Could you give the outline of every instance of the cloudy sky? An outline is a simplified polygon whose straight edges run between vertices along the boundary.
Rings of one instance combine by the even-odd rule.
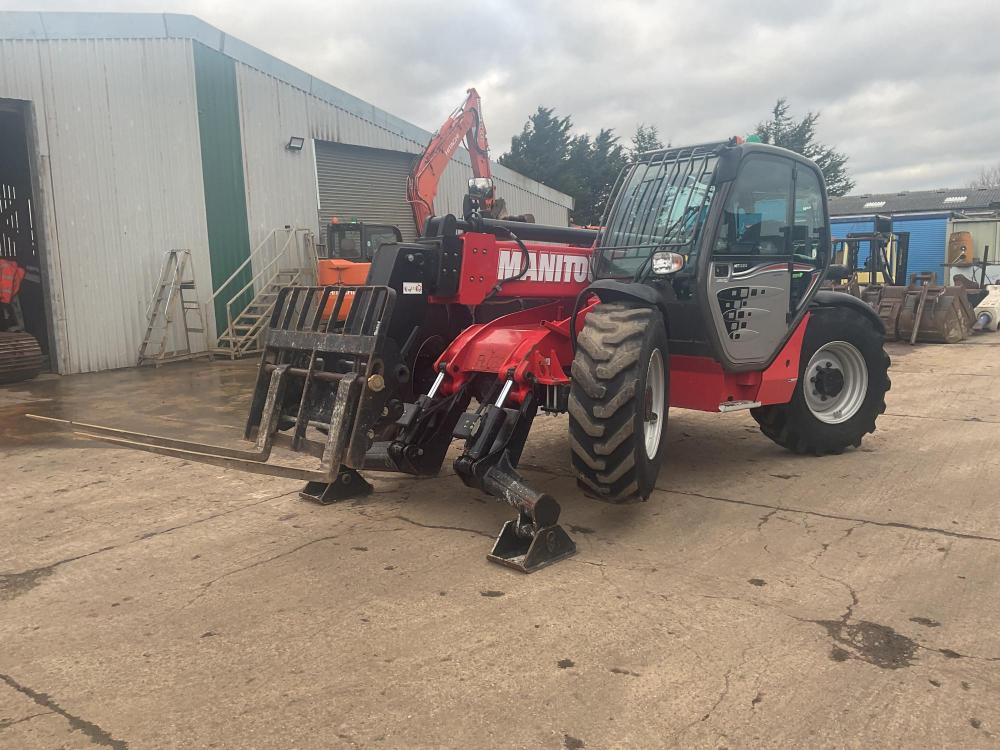
[[[339,87],[433,131],[473,85],[482,93],[494,158],[507,149],[511,137],[539,104],[571,117],[581,132],[611,126],[627,140],[639,122],[657,125],[664,140],[680,144],[748,133],[779,97],[788,97],[795,114],[818,109],[820,138],[847,153],[857,192],[964,186],[984,166],[1000,163],[1000,0],[663,0],[659,1],[527,0],[448,2],[441,0],[99,0],[38,0],[32,3],[3,0],[5,9],[154,11],[192,14]]]

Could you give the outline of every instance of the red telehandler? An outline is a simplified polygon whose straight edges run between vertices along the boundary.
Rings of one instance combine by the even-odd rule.
[[[574,553],[575,545],[558,523],[560,509],[554,498],[531,487],[515,470],[537,410],[569,414],[569,453],[581,488],[590,496],[617,503],[649,496],[665,459],[669,407],[718,412],[749,410],[767,438],[797,453],[840,453],[873,431],[890,385],[881,321],[871,308],[852,296],[819,289],[831,261],[831,240],[823,175],[812,161],[781,148],[732,140],[646,153],[622,171],[599,232],[493,220],[475,213],[430,219],[422,241],[385,245],[376,253],[365,286],[284,289],[271,319],[245,432],[254,448],[235,450],[81,424],[69,424],[79,434],[170,456],[308,481],[306,493],[324,503],[372,491],[358,469],[432,475],[439,471],[453,438],[465,442],[453,468],[464,483],[515,506],[518,518],[506,523],[488,559],[528,572]],[[446,310],[516,297],[533,305],[459,329]],[[447,340],[442,354],[411,372],[407,352],[431,335]],[[270,460],[275,447],[312,455],[320,461],[316,470]],[[338,310],[349,293],[355,301],[342,326],[321,314],[329,301]],[[431,383],[410,401],[401,397],[414,377]]]

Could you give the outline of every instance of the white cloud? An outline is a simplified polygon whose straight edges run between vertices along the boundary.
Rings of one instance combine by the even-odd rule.
[[[281,4],[235,0],[104,0],[100,10],[188,12],[333,84],[432,131],[462,98],[466,87],[476,85],[482,95],[494,156],[499,156],[536,106],[546,105],[571,116],[580,131],[612,126],[627,140],[638,122],[657,124],[663,137],[677,144],[747,133],[767,114],[777,97],[787,96],[795,114],[820,110],[820,138],[846,152],[860,192],[964,185],[982,166],[1000,162],[1000,45],[996,44],[1000,5],[994,0],[912,0],[803,2],[799,0],[691,0],[610,2],[538,0],[463,2],[363,0],[284,0]],[[24,4],[30,10],[94,10],[79,0]]]

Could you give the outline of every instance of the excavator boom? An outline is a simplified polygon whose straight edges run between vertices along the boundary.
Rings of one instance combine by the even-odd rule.
[[[407,199],[412,208],[418,234],[423,234],[427,219],[434,215],[433,204],[441,177],[463,138],[471,158],[473,173],[476,178],[491,178],[488,143],[485,125],[482,116],[480,96],[475,88],[469,88],[464,103],[451,114],[439,130],[435,133],[407,180]]]

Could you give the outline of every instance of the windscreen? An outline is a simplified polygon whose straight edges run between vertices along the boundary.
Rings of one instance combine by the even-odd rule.
[[[360,227],[356,225],[342,225],[330,224],[328,230],[327,257],[348,260],[359,260],[363,258],[362,235]]]
[[[624,170],[619,180],[615,198],[598,240],[599,253],[596,276],[619,278],[637,276],[648,266],[647,260],[653,252],[663,249],[689,256],[695,244],[698,231],[706,216],[714,190],[712,180],[717,158],[718,146],[714,145],[669,149],[645,155]]]

